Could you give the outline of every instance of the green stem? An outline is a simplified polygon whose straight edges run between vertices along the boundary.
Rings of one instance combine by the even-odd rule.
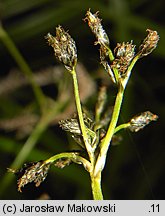
[[[114,134],[123,129],[125,129],[129,127],[130,125],[130,123],[126,123],[122,124],[116,127],[114,131]]]
[[[101,187],[101,172],[96,176],[93,175],[91,163],[89,161],[73,152],[69,152],[71,153],[62,153],[55,155],[50,158],[46,160],[45,159],[45,163],[53,163],[57,160],[63,158],[69,158],[74,162],[79,164],[83,164],[83,165],[85,168],[90,174],[91,179],[91,183],[93,198],[95,200],[103,200],[103,197]]]
[[[94,161],[94,157],[92,148],[89,142],[88,136],[86,128],[84,121],[83,116],[81,105],[79,93],[77,78],[75,69],[72,70],[72,74],[74,89],[75,99],[77,111],[79,119],[80,127],[81,129],[84,142],[86,148],[91,162],[93,165]]]
[[[124,91],[125,89],[131,74],[131,72],[135,64],[139,58],[139,57],[137,54],[133,59],[127,70],[126,75],[124,78],[125,79],[119,79],[119,88],[115,103],[114,108],[114,109],[109,127],[105,137],[101,144],[100,148],[100,152],[98,157],[96,163],[94,174],[95,175],[97,175],[98,172],[102,171],[105,165],[106,158],[107,152],[109,148],[113,134],[119,130],[121,128],[116,129],[116,131],[115,130],[116,126],[119,116],[122,103],[123,99]],[[127,126],[125,125],[124,125],[122,126]],[[112,59],[112,56],[111,57]]]
[[[126,75],[126,76],[122,82],[122,83],[124,90],[126,86],[131,74],[133,68],[135,64],[139,58],[139,55],[136,55],[131,62],[127,70]]]
[[[109,148],[112,137],[114,133],[119,116],[122,102],[123,98],[124,90],[120,84],[119,89],[116,99],[114,107],[114,111],[113,112],[112,117],[108,130],[104,139],[101,144],[100,148],[100,152],[98,157],[97,160],[95,168],[94,175],[95,176],[104,168],[107,152]]]
[[[112,69],[114,73],[115,77],[115,78],[117,82],[118,83],[120,75],[119,77],[119,74],[118,69],[114,67]],[[109,47],[107,47],[108,51],[109,58],[111,62],[115,59],[115,58],[112,51]]]
[[[93,176],[91,173],[91,183],[93,198],[95,200],[103,200],[103,197],[101,187],[101,172],[99,172],[97,176]]]
[[[33,73],[23,57],[17,48],[12,40],[8,34],[2,26],[0,23],[0,39],[1,39],[3,43],[6,47],[11,55],[15,60],[19,67],[21,71],[28,79],[32,86],[33,90],[34,93],[37,101],[41,109],[43,108],[43,105],[45,97],[40,87],[37,85],[36,84],[33,78]]]
[[[91,165],[89,161],[82,157],[78,155],[74,152],[71,152],[67,153],[69,152],[64,153],[66,152],[58,154],[57,154],[46,160],[45,159],[45,163],[52,163],[59,159],[64,158],[68,158],[72,160],[74,162],[78,164],[83,164],[83,166],[84,166],[86,170],[90,171],[91,167]]]

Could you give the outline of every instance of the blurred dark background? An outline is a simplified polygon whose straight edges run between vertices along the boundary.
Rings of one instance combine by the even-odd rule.
[[[164,10],[165,4],[163,0],[154,1],[150,0],[68,0],[23,0],[0,0],[0,20],[4,28],[10,36],[34,73],[35,80],[41,87],[45,95],[51,99],[57,100],[61,90],[64,99],[70,98],[72,93],[70,76],[64,73],[63,67],[54,58],[53,51],[48,45],[44,37],[48,32],[54,34],[56,26],[60,24],[70,33],[76,42],[78,51],[78,59],[81,64],[79,69],[83,75],[79,78],[83,103],[88,109],[94,110],[94,106],[97,96],[97,92],[101,84],[108,85],[109,103],[113,104],[115,91],[110,80],[100,64],[98,46],[94,46],[95,39],[86,23],[82,20],[86,12],[90,7],[92,12],[99,11],[103,26],[109,36],[113,50],[117,42],[133,40],[138,47],[146,35],[146,28],[158,31],[160,38],[157,49],[150,55],[140,60],[136,65],[125,93],[120,122],[126,122],[137,113],[149,110],[159,116],[158,120],[137,133],[122,132],[122,138],[121,144],[110,148],[102,178],[103,192],[106,199],[165,199],[165,174],[164,170],[165,164],[165,146],[164,137],[165,103],[164,99],[165,77],[164,73],[165,45]],[[52,167],[46,180],[36,189],[33,183],[25,186],[22,193],[17,192],[17,181],[15,177],[10,180],[12,174],[7,174],[7,169],[12,163],[32,132],[39,118],[39,113],[31,86],[24,77],[16,63],[0,39],[0,186],[0,199],[92,199],[91,193],[90,182],[88,174],[81,166],[73,164],[61,170]],[[35,161],[48,158],[54,154],[74,149],[70,137],[60,129],[57,123],[59,118],[69,118],[75,108],[69,102],[57,114],[54,121],[49,125],[39,138],[25,161]],[[86,89],[90,89],[91,95]]]

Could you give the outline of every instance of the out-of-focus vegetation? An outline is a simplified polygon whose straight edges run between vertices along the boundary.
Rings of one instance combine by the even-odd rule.
[[[108,160],[103,175],[103,189],[106,199],[164,199],[165,195],[164,182],[164,164],[165,148],[163,123],[165,118],[164,87],[165,80],[163,68],[165,53],[164,5],[164,0],[153,1],[149,0],[78,0],[63,0],[59,1],[53,0],[35,0],[31,1],[11,0],[0,0],[0,20],[3,27],[12,39],[33,72],[33,79],[37,85],[41,87],[46,99],[43,110],[40,110],[29,80],[22,72],[8,50],[0,40],[0,186],[0,195],[1,199],[85,199],[91,199],[91,192],[88,174],[82,168],[74,164],[62,170],[53,167],[45,182],[38,188],[28,184],[24,189],[22,194],[17,191],[16,178],[7,173],[7,168],[15,161],[15,165],[20,165],[25,161],[35,161],[47,158],[52,155],[62,151],[75,148],[70,139],[59,127],[57,123],[59,119],[65,119],[72,115],[75,109],[72,95],[71,78],[64,71],[55,60],[52,51],[46,43],[44,36],[49,32],[53,33],[56,26],[60,24],[66,28],[75,40],[78,48],[79,70],[79,78],[81,97],[84,104],[88,109],[92,109],[96,98],[99,85],[104,84],[108,86],[109,92],[109,104],[113,104],[113,92],[110,80],[99,63],[99,56],[98,47],[94,45],[94,38],[87,26],[82,20],[90,7],[92,12],[99,11],[103,20],[103,24],[112,42],[112,48],[118,42],[134,40],[135,44],[140,44],[140,40],[144,38],[146,34],[145,30],[149,28],[158,31],[161,38],[157,48],[151,55],[137,63],[134,70],[126,92],[121,115],[121,122],[127,121],[135,114],[146,110],[150,110],[159,116],[159,120],[137,134],[130,134],[126,131],[122,132],[123,139],[121,144],[110,148]],[[48,111],[54,107],[53,117],[48,118],[45,125],[40,124],[39,134],[35,133],[37,125],[41,120],[41,111],[46,110],[42,116],[49,116]],[[34,136],[36,142],[31,142],[30,137]],[[17,158],[24,147],[24,154]],[[2,30],[0,30],[0,39],[2,38]]]

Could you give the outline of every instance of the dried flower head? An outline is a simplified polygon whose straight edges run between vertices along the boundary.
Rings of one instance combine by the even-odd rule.
[[[108,46],[109,44],[109,39],[107,35],[107,34],[103,28],[101,23],[101,19],[99,19],[98,14],[98,12],[97,12],[94,14],[91,13],[89,9],[86,14],[86,16],[84,20],[85,22],[87,19],[88,23],[88,24],[91,30],[94,34],[97,39],[96,45],[98,42],[101,45]]]
[[[121,43],[117,43],[117,45],[115,49],[114,50],[115,56],[118,58],[123,58],[121,57],[125,58],[129,63],[131,61],[134,56],[135,52],[134,53],[135,45],[131,44],[134,42],[132,41],[130,42],[126,42],[128,43],[123,42],[121,45]]]
[[[148,29],[146,30],[148,33],[147,37],[143,40],[143,41],[139,48],[139,53],[140,57],[146,56],[152,52],[157,46],[157,44],[159,40],[159,36],[157,32],[158,31],[154,31],[152,30]]]
[[[18,191],[22,192],[21,188],[25,186],[25,185],[29,183],[34,182],[36,187],[37,187],[44,181],[46,177],[51,164],[52,163],[45,163],[42,161],[38,161],[40,162],[33,162],[22,165],[24,166],[19,170],[9,169],[9,171],[14,173],[20,177],[18,181]]]
[[[148,111],[141,113],[141,114],[134,117],[130,120],[130,126],[128,128],[133,132],[137,132],[142,129],[152,121],[156,121],[158,118],[158,116],[154,114],[149,111]]]
[[[68,119],[59,121],[59,124],[62,129],[71,133],[72,138],[83,148],[85,147],[83,139],[82,134],[80,127],[79,122],[77,118],[70,118],[72,119]],[[93,145],[93,141],[94,141],[96,135],[94,131],[93,132],[94,123],[92,119],[88,117],[84,112],[83,114],[84,121],[86,128],[86,129],[88,136],[89,140],[88,140],[91,145]]]
[[[135,45],[132,44],[132,40],[131,42],[124,43],[126,42],[121,43],[117,43],[117,45],[115,49],[114,50],[115,58],[112,64],[112,68],[113,67],[117,68],[121,76],[125,75],[125,73],[133,58],[135,54]]]
[[[76,47],[75,42],[67,32],[60,26],[56,27],[56,37],[52,36],[49,32],[45,38],[48,40],[49,45],[53,47],[55,54],[56,58],[65,65],[66,69],[70,71],[72,71],[76,64],[77,60],[77,51]]]
[[[80,127],[77,119],[68,119],[64,120],[60,120],[59,123],[60,126],[63,130],[68,131],[71,133],[75,134],[80,135],[81,133]]]
[[[71,133],[71,137],[75,140],[75,142],[83,148],[85,147],[83,140],[81,131],[79,123],[77,119],[72,118],[72,119],[61,120],[60,119],[59,124],[62,129]],[[58,165],[58,162],[57,163]]]
[[[75,114],[74,118],[64,120],[60,120],[59,123],[60,126],[63,130],[68,131],[73,134],[81,135],[81,131],[78,119],[77,118],[77,114]],[[84,111],[83,116],[83,117],[85,125],[88,129],[92,129],[93,125],[93,121]]]

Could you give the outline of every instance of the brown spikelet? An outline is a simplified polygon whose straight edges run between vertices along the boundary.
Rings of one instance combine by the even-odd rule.
[[[139,48],[139,53],[140,57],[146,56],[152,52],[157,46],[157,44],[159,40],[159,36],[157,32],[158,31],[154,31],[152,30],[148,29],[146,30],[148,33],[147,37],[143,40],[143,41]]]
[[[142,129],[152,121],[156,121],[158,118],[158,116],[154,114],[149,111],[145,111],[147,112],[144,112],[134,117],[130,120],[130,124],[129,129],[133,132],[137,132]]]
[[[67,32],[60,26],[59,26],[57,27],[56,28],[56,35],[55,37],[53,36],[49,33],[47,35],[45,38],[46,38],[50,46],[52,46],[54,50],[55,55],[58,60],[63,63],[67,70],[72,71],[75,66],[77,62],[77,51],[75,42]]]
[[[22,168],[18,170],[11,169],[7,169],[10,170],[8,171],[14,173],[20,177],[18,181],[18,191],[21,192],[22,192],[22,187],[29,183],[34,182],[36,187],[38,187],[45,179],[49,170],[51,163],[45,163],[44,161],[41,161],[37,162],[32,162],[25,164],[24,164]]]
[[[130,42],[124,43],[126,42],[121,43],[117,43],[117,45],[115,49],[114,50],[115,58],[113,62],[111,67],[116,67],[114,68],[118,69],[119,73],[120,73],[121,77],[124,76],[127,69],[130,64],[130,63],[133,58],[135,54],[134,49],[135,51],[135,45],[132,44],[132,41]]]
[[[109,39],[107,34],[103,28],[101,23],[101,19],[99,19],[98,14],[98,12],[97,12],[94,14],[90,12],[92,11],[88,10],[86,14],[86,16],[84,20],[85,22],[87,19],[88,23],[88,24],[91,30],[97,39],[97,42],[94,44],[100,43],[98,44],[108,46],[109,44]]]

